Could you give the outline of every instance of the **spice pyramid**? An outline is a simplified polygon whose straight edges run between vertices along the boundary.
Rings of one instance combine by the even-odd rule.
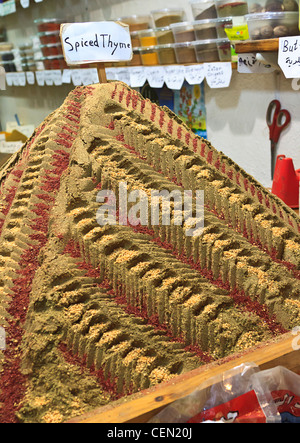
[[[158,107],[121,82],[74,89],[60,108],[47,118],[23,147],[1,170],[0,252],[1,260],[0,326],[6,335],[6,350],[0,351],[0,423],[37,422],[44,423],[61,422],[130,394],[171,379],[177,375],[249,348],[284,333],[300,323],[300,249],[299,220],[296,214],[275,196],[271,194],[231,160],[193,133],[169,109]],[[175,209],[171,204],[171,225],[134,225],[124,222],[99,226],[97,212],[103,203],[97,197],[100,190],[112,190],[118,195],[119,185],[125,181],[129,191],[142,190],[150,195],[150,190],[185,191],[203,190],[205,195],[204,230],[199,236],[186,236],[186,224],[176,224]],[[117,206],[116,219],[121,214]]]

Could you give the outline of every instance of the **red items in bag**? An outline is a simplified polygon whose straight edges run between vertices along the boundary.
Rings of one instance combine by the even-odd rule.
[[[187,421],[187,423],[201,423],[205,421],[221,421],[225,423],[266,423],[266,417],[261,407],[255,392],[256,391],[252,390],[228,402],[200,413],[194,417]]]

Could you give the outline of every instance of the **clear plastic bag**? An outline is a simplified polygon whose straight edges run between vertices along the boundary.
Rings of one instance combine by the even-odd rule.
[[[260,370],[258,366],[253,363],[245,363],[211,379],[206,382],[195,391],[189,395],[171,404],[153,418],[150,423],[197,423],[212,422],[235,423],[269,423],[280,422],[281,420],[273,399],[268,389],[256,376]]]
[[[300,376],[289,370],[281,366],[278,366],[272,369],[262,371],[256,374],[257,381],[268,389],[271,394],[278,411],[281,416],[281,421],[284,423],[300,423]]]

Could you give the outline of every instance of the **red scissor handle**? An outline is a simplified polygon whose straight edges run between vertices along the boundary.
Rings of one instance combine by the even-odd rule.
[[[270,130],[270,140],[276,143],[278,142],[281,132],[288,126],[291,121],[291,116],[288,110],[281,109],[281,103],[277,100],[273,100],[270,104],[268,108],[267,115],[267,123]]]

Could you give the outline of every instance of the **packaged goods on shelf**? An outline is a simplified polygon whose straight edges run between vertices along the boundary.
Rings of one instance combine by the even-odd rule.
[[[271,12],[267,13],[263,13],[253,14],[246,15],[246,17],[250,38],[254,40],[276,38],[290,36],[299,35],[299,28],[298,26],[299,16],[298,12]]]
[[[55,18],[51,19],[39,19],[34,21],[34,22],[37,26],[38,32],[42,33],[43,32],[47,32],[60,31],[60,27],[62,23],[66,23],[66,20],[59,19]]]
[[[173,43],[169,43],[171,44],[159,45],[156,47],[159,63],[162,65],[176,64],[177,62],[175,51],[175,48]]]
[[[177,62],[177,63],[182,64],[197,63],[195,48],[194,42],[183,42],[181,43],[175,43],[174,45]]]

